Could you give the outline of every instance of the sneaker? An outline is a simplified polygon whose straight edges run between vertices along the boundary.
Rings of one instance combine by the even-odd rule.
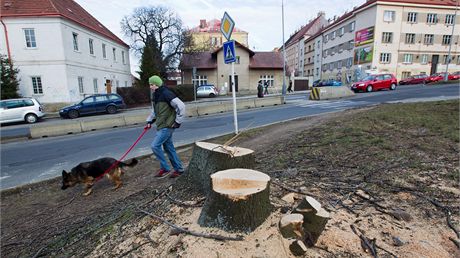
[[[164,177],[171,172],[167,170],[166,170],[162,168],[161,168],[155,176],[156,177]]]
[[[176,178],[182,175],[184,173],[182,172],[174,171],[170,176],[170,178]]]

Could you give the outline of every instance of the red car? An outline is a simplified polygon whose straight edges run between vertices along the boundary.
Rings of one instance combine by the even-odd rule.
[[[442,73],[436,73],[426,78],[426,83],[428,83],[440,81],[444,80],[445,72],[440,72]],[[456,80],[455,77],[456,76],[452,74],[448,74],[448,80]],[[458,74],[457,77],[458,79]]]
[[[455,72],[451,74],[450,73],[449,80],[460,80],[460,71],[456,71],[458,72]]]
[[[397,80],[394,75],[390,74],[376,74],[374,75],[370,75],[366,77],[361,81],[354,83],[351,88],[354,92],[363,91],[365,91],[370,92],[378,90],[385,89],[396,90]]]
[[[428,76],[425,74],[419,74],[421,75],[417,75],[411,76],[402,80],[400,80],[399,85],[419,84],[425,83],[425,79],[426,80]]]

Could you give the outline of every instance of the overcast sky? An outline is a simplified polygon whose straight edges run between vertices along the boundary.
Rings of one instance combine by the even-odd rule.
[[[250,49],[257,51],[270,51],[274,48],[282,45],[282,15],[281,0],[210,0],[102,0],[74,0],[79,4],[115,34],[130,45],[129,39],[123,37],[120,27],[120,22],[123,17],[131,14],[135,8],[147,6],[164,6],[176,12],[186,27],[191,28],[199,25],[199,19],[221,19],[226,10],[235,22],[235,26],[247,32],[248,36]],[[285,41],[293,33],[312,19],[321,11],[326,12],[326,18],[331,18],[335,15],[340,16],[346,11],[352,10],[356,6],[363,4],[366,0],[319,0],[313,1],[291,0],[284,0]],[[133,75],[138,68],[138,59],[131,54],[131,70]]]

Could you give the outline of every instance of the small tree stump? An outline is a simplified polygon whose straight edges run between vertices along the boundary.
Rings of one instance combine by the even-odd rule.
[[[253,169],[255,166],[255,157],[253,151],[245,148],[225,146],[217,144],[204,142],[196,142],[193,151],[192,157],[189,163],[186,173],[180,180],[184,183],[191,185],[204,194],[208,194],[211,190],[210,175],[218,171],[235,168],[242,168]]]
[[[229,170],[219,171],[211,176],[212,185],[212,189],[205,203],[199,218],[199,225],[207,227],[215,227],[223,229],[227,231],[251,232],[261,224],[262,224],[269,215],[272,208],[269,198],[269,185],[270,177],[267,175],[258,171],[247,169],[227,169]]]
[[[303,223],[306,239],[305,237],[305,241],[308,246],[314,246],[325,227],[326,223],[330,219],[330,215],[327,211],[322,208],[320,203],[313,198],[308,196],[303,199],[294,212],[302,214],[304,218]]]
[[[288,238],[303,239],[304,235],[303,224],[303,216],[302,214],[292,213],[281,218],[279,225],[280,231],[282,235],[284,238]]]
[[[307,252],[307,248],[304,243],[300,240],[295,240],[297,241],[292,242],[289,247],[290,251],[296,256],[300,256],[305,254]]]

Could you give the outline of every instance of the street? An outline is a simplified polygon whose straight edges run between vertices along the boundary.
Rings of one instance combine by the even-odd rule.
[[[118,128],[81,134],[7,143],[1,143],[1,166],[0,189],[6,189],[59,176],[63,169],[68,170],[80,162],[92,160],[102,157],[113,157],[118,159],[131,145],[143,131],[143,125],[134,127]],[[361,93],[351,98],[338,100],[322,101],[309,101],[305,95],[291,95],[287,97],[286,105],[247,110],[238,113],[238,121],[240,131],[298,118],[331,112],[335,112],[353,108],[371,106],[383,103],[423,101],[429,101],[459,98],[459,84],[448,85],[427,86],[419,85],[398,87],[395,91],[384,91],[369,93]],[[233,116],[231,112],[222,114],[190,118],[186,120],[181,128],[177,130],[174,136],[176,146],[188,144],[233,132]],[[151,129],[127,157],[128,158],[151,154],[150,143],[154,136],[155,130]]]

